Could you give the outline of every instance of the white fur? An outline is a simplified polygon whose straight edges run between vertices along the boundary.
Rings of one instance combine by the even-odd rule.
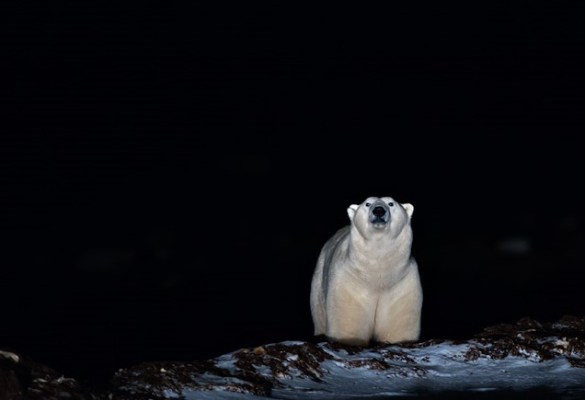
[[[381,342],[392,343],[418,340],[420,333],[420,321],[422,305],[422,290],[416,260],[411,256],[412,232],[410,221],[414,208],[411,204],[401,204],[388,197],[370,197],[359,205],[350,205],[347,210],[351,223],[337,231],[325,244],[320,253],[314,273],[311,288],[311,309],[316,335],[324,334],[331,339],[349,344],[365,345],[372,339]],[[390,215],[388,223],[378,223],[372,210],[380,206]]]

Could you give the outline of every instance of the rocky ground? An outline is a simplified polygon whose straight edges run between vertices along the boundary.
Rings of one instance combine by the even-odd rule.
[[[585,317],[566,316],[555,322],[540,322],[526,317],[516,323],[491,326],[468,340],[436,340],[400,345],[374,345],[370,347],[349,347],[323,341],[308,342],[292,341],[268,344],[254,348],[244,348],[209,360],[189,362],[145,362],[116,372],[106,387],[91,387],[14,352],[0,351],[0,398],[13,400],[28,399],[91,399],[100,400],[188,398],[250,399],[259,398],[318,399],[406,397],[429,397],[482,398],[487,392],[491,397],[506,398],[519,394],[533,398],[551,398],[576,399],[585,397]]]

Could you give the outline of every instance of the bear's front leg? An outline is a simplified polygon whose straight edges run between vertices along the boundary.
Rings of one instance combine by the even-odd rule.
[[[390,291],[382,293],[379,299],[377,309],[375,320],[374,335],[376,341],[387,343],[397,343],[418,340],[420,335],[422,302],[422,289],[418,277],[416,269]]]
[[[368,344],[373,334],[376,300],[366,293],[362,293],[354,287],[350,288],[339,287],[334,290],[330,291],[327,306],[327,331],[326,336],[341,343],[349,345],[359,345],[363,346]]]

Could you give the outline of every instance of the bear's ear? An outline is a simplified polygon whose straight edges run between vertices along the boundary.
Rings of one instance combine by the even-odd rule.
[[[359,205],[353,204],[347,208],[347,211],[350,221],[353,221],[353,218],[357,209],[358,209]]]
[[[411,218],[414,210],[414,206],[412,204],[408,203],[403,203],[402,205],[403,207],[406,211],[410,219],[410,216]]]

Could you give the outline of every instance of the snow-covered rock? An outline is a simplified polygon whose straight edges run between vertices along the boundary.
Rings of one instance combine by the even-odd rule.
[[[0,400],[50,399],[91,400],[234,399],[250,400],[265,398],[296,399],[314,399],[449,398],[478,398],[585,399],[585,317],[566,316],[554,323],[542,323],[526,317],[516,323],[491,326],[468,340],[436,340],[400,345],[374,345],[370,347],[352,347],[324,341],[307,342],[289,341],[242,349],[209,360],[190,362],[145,362],[116,372],[108,386],[100,389],[86,387],[73,379],[10,351],[0,350]]]

